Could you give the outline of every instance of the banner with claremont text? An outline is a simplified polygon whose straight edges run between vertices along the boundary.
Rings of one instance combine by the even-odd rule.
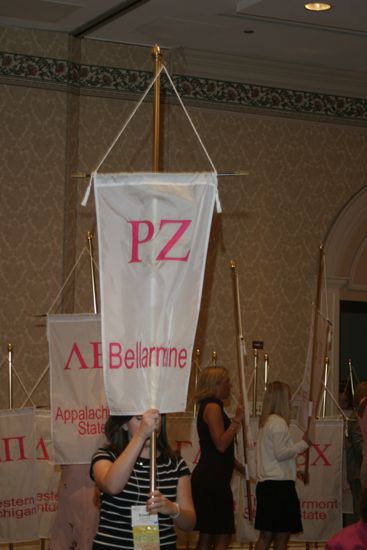
[[[157,407],[162,413],[185,411],[192,352],[200,305],[206,256],[214,204],[217,191],[217,179],[214,173],[187,174],[151,173],[129,174],[107,174],[94,176],[98,231],[101,296],[102,343],[105,388],[107,400],[112,414],[140,414],[150,407]]]
[[[315,431],[316,435],[310,451],[310,481],[307,486],[298,480],[296,484],[297,491],[300,501],[304,532],[299,535],[292,535],[291,539],[295,541],[325,541],[342,528],[342,479],[343,420],[337,419],[323,419],[316,421]],[[179,452],[185,459],[192,472],[199,459],[200,451],[195,418],[170,417],[168,424],[168,434],[171,447]],[[245,484],[240,482],[240,475],[235,472],[232,479],[232,486],[236,523],[236,542],[241,543],[256,542],[259,533],[248,520],[249,515],[248,510]],[[256,484],[251,480],[252,511],[256,514]],[[295,441],[301,438],[303,433],[292,423],[291,428],[292,435]],[[297,457],[298,470],[304,471],[304,452]],[[257,431],[258,418],[251,418],[251,427],[254,435]],[[184,535],[190,538],[191,546],[195,545],[195,535]],[[179,541],[183,547],[188,539],[184,540],[180,532]],[[243,458],[239,454],[238,460],[243,463]],[[240,495],[239,490],[244,490],[244,495]]]
[[[0,543],[21,542],[38,540],[37,474],[35,456],[35,421],[33,409],[0,410]]]
[[[342,492],[343,421],[339,419],[320,419],[315,422],[315,437],[310,448],[309,465],[310,482],[306,485],[297,479],[296,488],[300,501],[303,527],[304,531],[298,535],[292,535],[291,539],[297,541],[325,541],[342,528],[342,511],[343,507]],[[248,520],[248,509],[244,508],[244,521],[241,525],[239,536],[241,542],[257,540],[258,534]],[[302,432],[295,424],[291,424],[291,432],[295,442],[302,438]],[[305,465],[305,452],[297,456],[297,469],[303,472]],[[254,497],[253,509],[256,510],[256,498]],[[255,487],[251,494],[255,495]]]
[[[91,456],[96,449],[104,440],[104,425],[109,415],[104,392],[103,379],[100,327],[100,316],[91,314],[48,315],[47,329],[49,349],[52,432],[55,462],[59,464],[77,464],[90,463]]]

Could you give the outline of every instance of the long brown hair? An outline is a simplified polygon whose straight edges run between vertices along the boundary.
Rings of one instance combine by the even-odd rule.
[[[291,412],[289,403],[290,389],[288,384],[278,381],[274,381],[268,385],[264,396],[261,415],[259,421],[259,426],[260,428],[264,426],[268,418],[272,414],[276,414],[284,419],[289,425],[290,421],[290,414]]]

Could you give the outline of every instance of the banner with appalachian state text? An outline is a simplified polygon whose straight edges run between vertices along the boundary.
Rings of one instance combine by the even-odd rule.
[[[152,174],[107,174],[95,175],[95,190],[98,230],[101,294],[102,346],[106,397],[112,414],[139,414],[153,406],[163,412],[177,412],[185,410],[192,352],[200,304],[206,256],[214,204],[217,190],[217,179],[215,173],[187,174],[156,173]]]
[[[109,411],[106,402],[103,383],[100,326],[100,318],[98,315],[78,314],[60,315],[48,315],[48,334],[50,369],[51,412],[52,424],[52,437],[54,449],[54,459],[57,464],[79,464],[90,463],[91,456],[96,449],[104,440],[104,425],[109,415]]]

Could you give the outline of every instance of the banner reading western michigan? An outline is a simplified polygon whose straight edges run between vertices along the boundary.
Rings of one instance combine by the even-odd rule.
[[[0,415],[0,543],[11,542],[22,542],[44,538],[48,538],[58,509],[58,496],[57,492],[60,478],[60,467],[54,464],[51,443],[51,426],[50,411],[46,410],[27,409],[1,410]]]
[[[35,456],[35,422],[33,409],[0,410],[0,543],[21,542],[34,540],[38,539],[38,513],[37,490],[37,474]]]
[[[194,174],[135,174],[95,175],[95,190],[99,247],[103,365],[106,396],[112,414],[139,414],[153,406],[163,412],[176,412],[185,410],[192,352],[200,304],[206,256],[217,185],[216,175],[208,173]]]
[[[96,315],[60,315],[48,315],[48,338],[49,346],[52,435],[55,462],[59,464],[78,464],[89,463],[91,456],[95,450],[104,440],[104,425],[109,415],[104,392],[102,369],[102,360],[100,326],[100,317]]]

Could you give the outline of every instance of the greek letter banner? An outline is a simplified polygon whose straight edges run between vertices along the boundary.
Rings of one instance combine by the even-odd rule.
[[[33,409],[0,410],[0,440],[1,444],[0,451],[0,543],[21,542],[38,539],[38,513],[37,490],[37,474],[35,456],[35,422]]]
[[[316,436],[310,451],[310,482],[307,486],[297,480],[297,491],[300,501],[303,526],[304,530],[303,534],[290,536],[292,541],[325,541],[342,528],[341,474],[342,466],[343,431],[344,427],[342,419],[324,419],[316,421]],[[168,434],[171,447],[182,455],[191,471],[199,461],[200,451],[195,419],[169,416],[168,421]],[[234,506],[236,521],[236,543],[241,544],[256,541],[259,534],[250,522],[245,483],[239,474],[235,472],[231,483],[234,500]],[[178,547],[188,545],[194,548],[196,541],[196,536],[193,532],[188,540],[188,534],[180,532],[178,540]],[[302,437],[302,433],[295,424],[291,424],[291,431],[295,442]],[[251,480],[252,487],[251,492],[253,504],[253,512],[256,513],[256,489],[255,482]],[[258,417],[251,417],[251,432],[257,436]],[[297,464],[300,471],[304,470],[305,454],[301,453],[297,459]],[[238,459],[241,463],[244,458],[239,455]]]
[[[192,353],[199,311],[206,256],[215,197],[217,190],[217,179],[215,173],[187,174],[172,174],[166,173],[136,174],[107,174],[94,176],[98,231],[101,296],[102,345],[105,388],[107,400],[112,414],[140,414],[152,405],[162,412],[177,412],[185,410]]]
[[[339,419],[324,418],[316,421],[315,428],[315,437],[310,448],[309,464],[310,480],[309,484],[305,485],[297,479],[296,487],[300,501],[302,520],[304,532],[298,535],[292,535],[291,539],[297,541],[325,541],[342,528],[342,461],[343,439],[343,421]],[[241,525],[240,534],[240,541],[256,541],[258,534],[248,520],[248,509],[245,508],[243,516],[245,520]],[[291,424],[291,432],[295,442],[302,438],[302,432],[295,424]],[[305,452],[297,456],[297,466],[300,471],[304,471],[305,463]],[[254,508],[256,510],[255,488],[254,486]]]
[[[48,334],[50,369],[51,414],[52,424],[52,437],[54,449],[54,459],[57,464],[77,464],[90,463],[91,456],[95,450],[104,440],[104,426],[109,414],[104,393],[102,370],[102,362],[100,328],[100,317],[96,315],[60,315],[48,315]]]

